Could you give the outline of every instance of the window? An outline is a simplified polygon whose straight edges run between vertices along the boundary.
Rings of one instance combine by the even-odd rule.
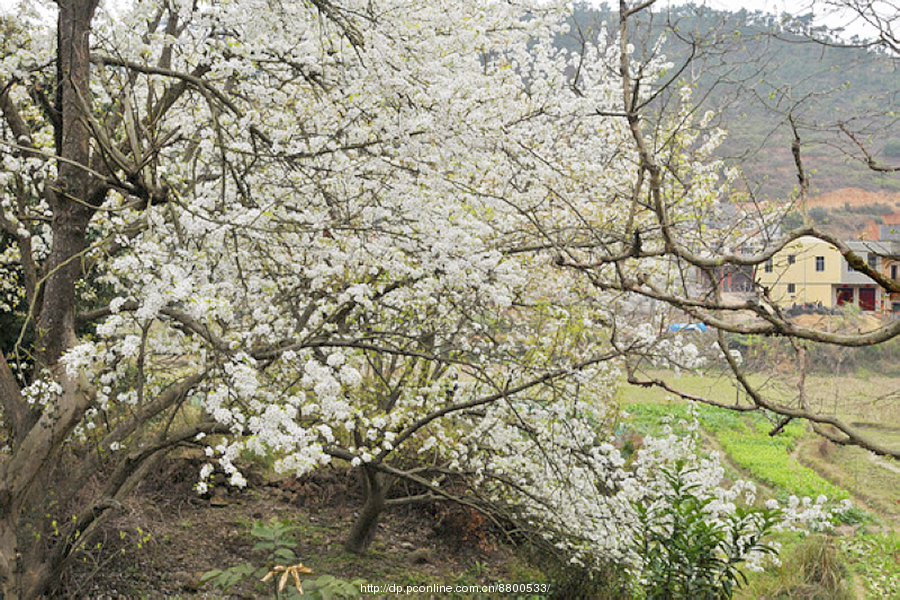
[[[872,270],[877,269],[877,264],[878,258],[877,254],[869,253],[867,259],[868,265]]]
[[[787,290],[789,294],[793,294],[796,293],[796,285],[793,283],[788,283],[787,286]]]
[[[893,264],[890,271],[891,275],[891,279],[897,280],[898,278],[898,266],[899,265]]]
[[[837,288],[836,295],[836,302],[838,306],[842,306],[854,303],[854,293],[853,288],[847,287]]]
[[[787,257],[787,261],[788,265],[792,265],[795,264],[796,260],[796,255],[790,253]]]
[[[764,271],[767,273],[772,273],[773,271],[773,261],[774,260],[771,259],[767,260],[764,267]]]
[[[815,259],[815,268],[817,272],[823,272],[825,269],[825,256],[816,256]]]

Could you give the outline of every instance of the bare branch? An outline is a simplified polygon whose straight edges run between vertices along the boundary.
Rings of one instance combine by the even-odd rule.
[[[873,158],[871,154],[854,133],[850,131],[846,124],[842,122],[838,124],[840,130],[849,137],[865,156],[865,161],[869,168],[874,171],[888,173],[900,171],[900,166],[889,166],[880,164]]]

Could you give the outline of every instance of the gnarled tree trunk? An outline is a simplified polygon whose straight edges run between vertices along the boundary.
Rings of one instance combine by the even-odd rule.
[[[373,468],[364,464],[360,469],[363,489],[365,497],[364,504],[345,544],[345,548],[349,551],[361,555],[368,547],[374,539],[380,517],[386,507],[386,495],[390,484],[385,480],[385,476]]]

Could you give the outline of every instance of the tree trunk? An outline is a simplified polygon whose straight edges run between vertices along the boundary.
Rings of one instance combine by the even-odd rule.
[[[57,131],[57,152],[63,160],[59,162],[56,190],[48,195],[53,213],[52,225],[53,244],[45,269],[48,274],[38,321],[36,350],[43,366],[52,366],[75,341],[75,283],[80,274],[81,262],[77,257],[86,247],[86,228],[93,214],[100,185],[89,171],[91,134],[83,114],[90,101],[90,39],[91,23],[98,0],[61,0],[58,4],[57,108],[61,117],[61,131]]]
[[[345,544],[345,549],[356,554],[363,554],[373,540],[375,535],[380,517],[385,507],[385,499],[388,487],[383,480],[383,476],[374,469],[368,466],[361,466],[365,496],[365,502]]]
[[[22,397],[18,382],[7,362],[2,350],[0,350],[0,405],[3,409],[5,422],[11,431],[12,448],[16,448],[37,419],[36,412],[31,410],[28,405]]]
[[[17,538],[13,521],[4,513],[0,520],[0,598],[7,600],[16,600],[21,597],[17,589]]]

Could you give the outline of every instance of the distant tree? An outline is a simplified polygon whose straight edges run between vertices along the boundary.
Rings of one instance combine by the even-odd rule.
[[[782,227],[786,232],[791,231],[800,227],[803,225],[803,218],[801,214],[795,211],[793,211],[786,214],[781,223]]]
[[[782,170],[792,135],[789,127],[782,127],[783,118],[790,110],[800,126],[809,170],[817,170],[817,188],[828,193],[852,183],[869,189],[890,188],[883,178],[867,177],[867,159],[838,127],[840,121],[871,148],[879,148],[890,139],[899,115],[890,115],[900,93],[900,80],[883,76],[896,70],[896,60],[881,50],[874,39],[854,41],[818,26],[822,12],[835,10],[822,1],[792,8],[791,13],[804,13],[799,17],[743,11],[728,12],[705,5],[652,6],[653,16],[633,25],[636,45],[649,52],[663,33],[657,52],[679,67],[689,61],[685,79],[695,88],[695,97],[716,114],[710,124],[724,127],[728,132],[715,154],[742,166],[741,190],[757,198],[786,199],[797,182],[795,178],[774,175]],[[574,16],[573,31],[560,41],[569,49],[577,48],[578,36],[598,29],[617,19],[613,9],[583,6]],[[849,22],[854,16],[843,12],[843,22]],[[709,47],[714,38],[716,51],[708,52]],[[856,19],[853,28],[859,30],[860,19]],[[841,22],[836,16],[828,22]]]
[[[827,224],[830,220],[829,214],[827,209],[823,207],[817,206],[809,209],[808,214],[814,223],[819,224]]]

